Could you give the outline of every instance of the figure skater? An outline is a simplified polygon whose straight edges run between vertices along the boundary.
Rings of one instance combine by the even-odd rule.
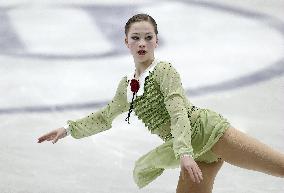
[[[188,99],[183,88],[179,74],[171,62],[157,60],[154,55],[154,51],[158,44],[158,33],[156,21],[148,14],[137,14],[130,18],[125,25],[125,43],[133,56],[135,68],[131,74],[123,76],[119,82],[116,92],[112,100],[105,107],[78,120],[68,120],[65,126],[54,130],[38,138],[38,143],[52,140],[53,144],[60,139],[70,135],[76,139],[90,136],[112,128],[112,122],[119,114],[129,111],[125,120],[129,123],[130,115],[132,111],[141,119],[150,132],[159,136],[165,143],[155,148],[139,158],[135,163],[133,171],[133,179],[139,188],[143,188],[164,172],[165,169],[180,167],[180,175],[176,190],[177,193],[211,193],[213,188],[214,180],[224,161],[236,166],[283,178],[284,174],[284,154],[235,128],[220,114],[212,110],[194,106]]]

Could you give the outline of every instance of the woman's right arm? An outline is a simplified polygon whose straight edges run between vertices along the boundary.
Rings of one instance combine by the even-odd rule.
[[[55,136],[54,133],[60,134],[61,138],[70,135],[74,138],[78,139],[81,138],[96,134],[103,131],[110,129],[112,127],[112,123],[115,117],[122,113],[127,111],[129,108],[129,104],[126,97],[127,80],[125,75],[120,81],[116,91],[115,95],[111,101],[107,105],[96,112],[94,112],[85,117],[75,120],[68,120],[66,125],[53,131],[53,136]],[[38,139],[43,139],[44,136],[47,137],[47,134]]]
[[[85,137],[96,134],[103,131],[110,129],[112,127],[112,123],[115,117],[116,117],[120,114],[127,111],[129,107],[126,96],[126,91],[127,86],[126,77],[123,77],[120,81],[117,88],[115,95],[112,101],[110,101],[107,105],[96,112],[94,112],[85,117],[82,118],[74,121],[73,120],[69,120],[67,121],[68,127],[68,132],[69,130],[72,137],[77,139]]]

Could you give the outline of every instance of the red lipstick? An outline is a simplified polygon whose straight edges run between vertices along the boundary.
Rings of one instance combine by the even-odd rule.
[[[145,55],[147,52],[144,50],[139,50],[137,53],[140,55]]]

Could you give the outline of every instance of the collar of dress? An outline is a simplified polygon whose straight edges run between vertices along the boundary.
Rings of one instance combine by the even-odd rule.
[[[152,72],[155,67],[159,62],[156,58],[154,60],[150,66],[148,66],[148,68],[144,70],[144,72],[140,74],[139,78],[139,82],[140,86],[138,92],[137,91],[136,96],[140,96],[143,95],[144,91],[144,87],[145,79],[148,75],[149,77],[149,72]],[[134,73],[131,73],[127,75],[127,79],[129,82],[127,88],[127,101],[130,102],[132,101],[133,94],[131,90],[130,83],[132,78],[133,80],[134,76]]]

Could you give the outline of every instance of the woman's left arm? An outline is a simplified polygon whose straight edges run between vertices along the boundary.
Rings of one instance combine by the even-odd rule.
[[[184,99],[185,96],[180,77],[179,73],[176,70],[170,63],[162,63],[157,69],[157,81],[160,86],[160,89],[164,97],[164,102],[167,110],[171,118],[171,133],[174,138],[173,141],[173,148],[175,155],[176,159],[179,159],[181,155],[187,154],[193,157],[193,149],[191,145],[191,130],[190,121],[188,117],[187,110]]]
[[[190,120],[189,120],[185,103],[184,97],[186,97],[180,78],[180,76],[174,67],[169,63],[164,63],[159,66],[157,75],[158,82],[160,86],[160,89],[164,96],[164,102],[167,110],[171,118],[171,132],[174,138],[173,141],[173,148],[176,159],[180,159],[181,166],[181,170],[182,178],[185,179],[185,172],[188,172],[192,181],[200,183],[202,179],[202,172],[193,158],[194,155],[192,146],[191,145],[191,131]],[[186,154],[190,155],[190,157],[186,156],[184,157],[182,156]]]

